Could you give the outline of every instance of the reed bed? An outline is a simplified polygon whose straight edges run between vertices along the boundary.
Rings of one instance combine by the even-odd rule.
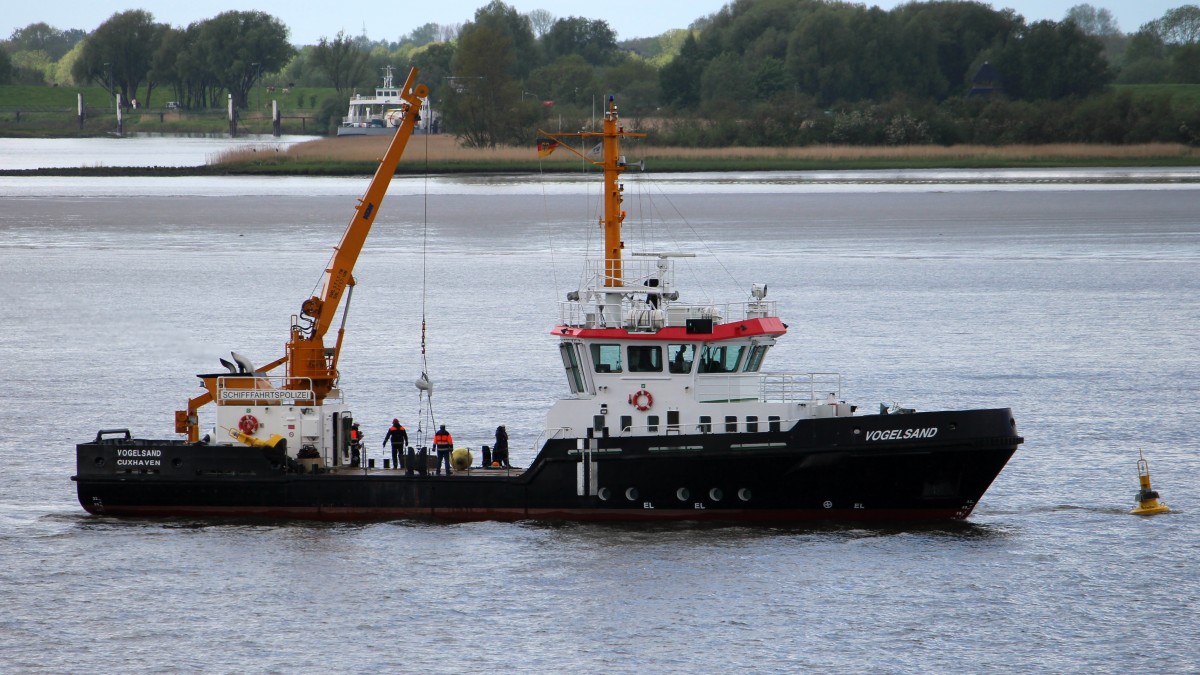
[[[717,149],[698,148],[648,147],[644,151],[647,157],[754,159],[845,160],[875,159],[908,160],[996,158],[1010,160],[1078,159],[1087,158],[1140,159],[1170,157],[1200,157],[1200,149],[1180,144],[1159,143],[1130,145],[1064,144],[994,146],[974,145],[935,146],[929,145],[894,146],[858,146],[826,145],[780,148],[760,148],[740,147]]]
[[[412,164],[420,162],[492,161],[504,163],[537,159],[534,147],[503,147],[492,149],[465,148],[459,145],[453,135],[414,135],[410,139],[401,163]],[[296,144],[279,153],[270,152],[281,159],[323,163],[364,162],[376,163],[386,150],[391,136],[354,136],[323,138]],[[261,149],[251,147],[223,152],[211,160],[209,164],[231,164],[260,161],[264,159]],[[552,154],[551,160],[562,160]]]
[[[1172,165],[1200,163],[1200,149],[1180,144],[1156,143],[1132,145],[1068,144],[988,146],[978,145],[933,146],[929,145],[875,147],[826,145],[782,148],[737,147],[721,148],[688,148],[655,146],[641,142],[627,142],[624,149],[629,161],[658,161],[655,167],[688,170],[777,168],[810,168],[827,164],[834,168],[868,165],[890,166],[1039,165],[1149,164],[1159,160]],[[401,161],[401,171],[430,166],[440,170],[459,168],[473,170],[518,170],[539,167],[552,170],[566,170],[579,166],[580,156],[562,147],[546,158],[539,158],[532,143],[527,147],[469,148],[459,145],[452,135],[413,135]],[[300,143],[282,151],[254,147],[220,153],[209,161],[214,167],[273,166],[281,169],[288,166],[321,167],[373,166],[384,153],[390,136],[326,138]]]

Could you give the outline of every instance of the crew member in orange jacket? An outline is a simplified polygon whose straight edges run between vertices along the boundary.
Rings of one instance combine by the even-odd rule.
[[[443,461],[445,461],[446,471],[447,476],[452,474],[450,463],[450,455],[453,448],[453,439],[451,434],[447,430],[444,423],[434,435],[433,441],[437,454],[437,474],[440,475]]]
[[[351,427],[350,436],[351,466],[356,467],[360,466],[360,459],[361,455],[363,434],[359,429],[358,423],[353,423]]]

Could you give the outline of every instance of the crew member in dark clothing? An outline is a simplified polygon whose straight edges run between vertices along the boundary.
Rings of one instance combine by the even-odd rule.
[[[397,469],[403,468],[404,454],[408,439],[407,432],[403,425],[399,423],[398,418],[394,418],[391,425],[383,441],[385,448],[389,442],[391,443],[392,461],[393,467]]]
[[[452,475],[450,460],[450,455],[453,449],[453,441],[452,436],[447,430],[445,425],[443,424],[434,436],[433,440],[437,455],[437,474],[440,475],[442,466],[444,460],[447,476]]]
[[[362,444],[363,434],[359,429],[358,423],[353,423],[351,427],[350,436],[351,466],[356,467],[360,466],[360,461],[362,450]]]
[[[646,293],[646,302],[649,308],[653,310],[658,308],[661,297],[661,293],[654,291]],[[643,285],[654,288],[659,286],[659,278],[650,278],[643,282]]]
[[[497,426],[495,434],[495,443],[493,449],[493,460],[499,463],[502,468],[511,468],[509,463],[508,440],[506,429],[504,425]]]

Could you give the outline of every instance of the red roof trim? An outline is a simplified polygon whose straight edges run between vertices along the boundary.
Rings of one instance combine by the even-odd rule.
[[[631,332],[622,328],[579,328],[562,325],[557,326],[551,333],[561,338],[567,337],[593,339],[674,342],[710,342],[730,340],[760,335],[781,336],[787,333],[787,327],[776,316],[714,325],[712,333],[688,333],[683,326],[665,327],[656,332]]]

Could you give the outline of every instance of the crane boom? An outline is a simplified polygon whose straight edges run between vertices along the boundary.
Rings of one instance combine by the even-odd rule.
[[[324,336],[330,327],[347,287],[354,284],[353,269],[378,212],[381,203],[418,120],[421,106],[429,91],[424,84],[415,84],[418,69],[412,68],[401,90],[403,118],[350,222],[347,227],[324,274],[320,292],[304,301],[298,319],[293,323],[287,349],[287,374],[290,382],[298,382],[298,378],[309,378],[318,404],[337,382],[336,364],[341,345],[340,338],[335,348],[325,349]]]
[[[311,390],[313,402],[319,406],[336,384],[338,356],[342,345],[343,329],[339,329],[338,338],[333,348],[325,348],[324,339],[344,296],[349,297],[349,289],[354,285],[353,270],[399,162],[420,118],[420,109],[429,92],[425,85],[415,83],[419,69],[412,68],[400,92],[402,119],[364,195],[360,200],[323,276],[319,293],[303,301],[299,315],[293,315],[285,356],[249,374],[253,377],[260,376],[280,365],[287,364],[284,388]],[[221,374],[200,375],[207,392],[189,400],[186,410],[176,411],[176,433],[186,433],[190,442],[196,442],[199,437],[198,409],[215,400]]]

